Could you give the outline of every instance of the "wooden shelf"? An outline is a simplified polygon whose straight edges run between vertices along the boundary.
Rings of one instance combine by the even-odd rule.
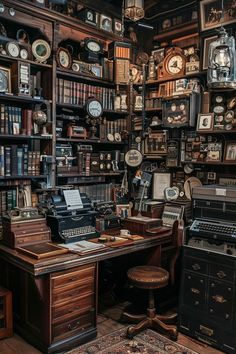
[[[35,176],[31,175],[28,175],[24,176],[0,176],[0,180],[5,180],[3,179],[9,180],[13,180],[13,179],[17,180],[22,179],[42,179],[48,177],[45,175],[39,175]]]
[[[200,165],[223,165],[227,166],[226,165],[230,166],[230,165],[234,166],[236,165],[236,161],[235,163],[224,162],[214,161],[216,162],[212,161],[205,162],[197,161],[186,161],[181,163],[186,164],[187,164],[191,163],[189,164]]]
[[[52,139],[52,135],[46,136],[34,135],[28,136],[30,135],[16,135],[4,134],[0,134],[0,139],[4,139],[19,140],[50,140]]]
[[[200,135],[205,135],[220,134],[232,134],[234,133],[235,135],[236,131],[235,129],[233,130],[214,130],[210,132],[211,131],[205,132],[204,131],[202,132],[198,131],[197,133]]]
[[[9,101],[14,101],[18,103],[37,103],[43,103],[47,100],[43,99],[36,99],[32,97],[23,96],[19,96],[11,94],[0,93],[0,100]]]
[[[127,143],[122,141],[118,142],[117,141],[111,142],[106,140],[92,139],[86,139],[68,138],[56,138],[57,142],[70,142],[79,143],[83,143],[88,144],[86,143],[95,144],[100,144],[117,145],[126,145]]]
[[[57,107],[73,109],[82,110],[84,110],[84,105],[79,105],[67,103],[56,103]],[[102,111],[106,114],[119,115],[126,115],[129,113],[126,111],[121,111],[109,110],[105,109]]]
[[[148,108],[150,109],[145,109],[145,112],[149,112],[162,111],[162,108]]]
[[[161,42],[169,40],[172,38],[176,38],[186,35],[184,34],[188,34],[198,32],[198,23],[197,21],[195,22],[191,22],[188,24],[182,24],[177,27],[175,27],[171,30],[155,35],[153,39],[156,41]]]
[[[4,55],[0,54],[0,61],[5,61],[11,63],[15,61],[19,61],[21,62],[28,63],[32,66],[40,69],[52,69],[52,65],[50,64],[37,63],[37,62],[31,60],[27,60],[19,58],[20,57],[14,58],[7,55]]]
[[[60,76],[76,79],[81,81],[82,80],[91,83],[97,84],[114,87],[115,86],[114,82],[109,81],[95,76],[90,76],[80,73],[78,73],[72,70],[63,69],[61,68],[57,68],[57,75]]]
[[[186,74],[184,75],[176,75],[175,77],[167,78],[163,78],[156,80],[150,80],[146,81],[146,85],[150,86],[155,85],[166,82],[170,81],[174,81],[179,79],[190,78],[197,77],[201,77],[206,75],[206,71],[198,71],[200,72]]]
[[[87,178],[91,177],[95,177],[112,176],[110,177],[115,176],[119,176],[124,172],[122,171],[119,172],[105,173],[103,173],[91,174],[87,176],[85,175],[80,175],[79,173],[75,174],[76,173],[68,174],[62,174],[58,173],[57,176],[58,178],[62,178],[77,177],[79,178],[86,177],[84,178],[89,177]]]

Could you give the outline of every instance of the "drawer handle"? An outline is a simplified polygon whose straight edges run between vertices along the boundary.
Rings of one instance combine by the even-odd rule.
[[[223,296],[219,295],[216,295],[211,297],[216,301],[214,302],[222,303],[220,304],[227,302],[227,301]]]
[[[217,274],[218,278],[222,279],[227,276],[226,275],[223,271],[222,271],[221,271],[217,272]]]
[[[192,268],[196,271],[201,269],[200,265],[196,263],[192,265]]]
[[[68,329],[69,331],[74,330],[77,328],[78,328],[78,327],[80,323],[78,320],[74,326],[69,325],[71,324],[68,325]]]
[[[202,325],[200,325],[200,331],[204,334],[208,336],[213,336],[214,332],[213,330],[209,328]]]
[[[195,294],[200,294],[200,291],[199,290],[195,288],[191,288],[191,292]]]

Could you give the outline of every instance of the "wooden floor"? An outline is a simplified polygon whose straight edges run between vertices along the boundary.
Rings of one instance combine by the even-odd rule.
[[[16,334],[11,338],[0,340],[0,354],[41,354],[41,352],[36,349],[26,342],[20,337]],[[212,348],[204,344],[190,338],[180,333],[178,339],[178,343],[179,343],[195,351],[200,354],[221,354],[222,352]],[[104,313],[98,316],[98,336],[102,336],[111,332],[117,329],[124,327],[125,325],[118,322],[110,318]]]

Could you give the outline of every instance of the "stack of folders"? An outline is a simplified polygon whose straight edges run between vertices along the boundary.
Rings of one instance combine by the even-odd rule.
[[[83,240],[78,242],[66,244],[59,244],[59,246],[67,248],[70,252],[77,253],[81,255],[84,255],[90,253],[101,251],[107,248],[104,244],[90,242],[85,240]]]

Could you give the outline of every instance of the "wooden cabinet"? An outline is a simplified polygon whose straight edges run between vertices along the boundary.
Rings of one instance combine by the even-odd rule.
[[[0,339],[7,337],[9,337],[13,335],[13,330],[12,311],[12,295],[11,291],[8,290],[1,287],[0,288]]]
[[[227,353],[232,354],[236,352],[236,340],[235,336],[236,324],[236,285],[235,281],[236,273],[236,260],[232,257],[192,249],[185,247],[183,258],[183,270],[181,284],[181,288],[179,310],[179,330],[204,342],[209,343],[213,346]]]
[[[96,296],[97,268],[96,263],[94,263],[57,272],[54,272],[35,277],[13,265],[3,262],[1,266],[4,272],[1,277],[1,282],[11,290],[13,291],[13,300],[14,324],[18,333],[44,353],[57,353],[61,351],[69,349],[93,338],[96,336],[96,311],[97,305]]]

